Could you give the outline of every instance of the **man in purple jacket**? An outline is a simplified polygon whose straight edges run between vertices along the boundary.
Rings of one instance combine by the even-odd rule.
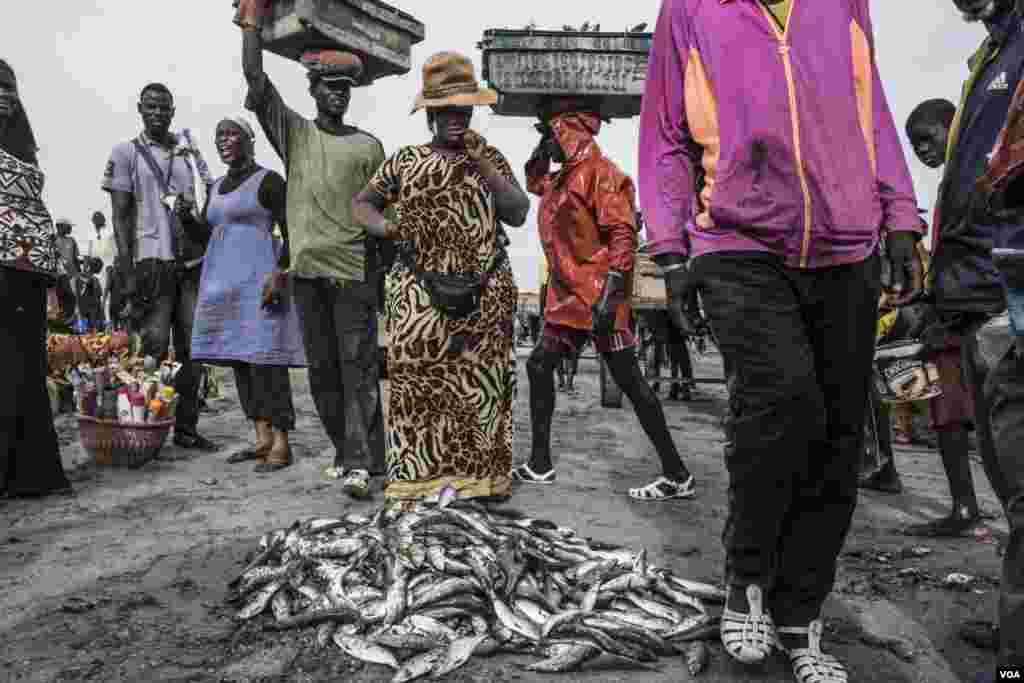
[[[749,664],[762,662],[779,643],[788,653],[800,683],[839,683],[848,680],[842,664],[820,650],[820,609],[833,584],[837,557],[849,528],[857,493],[857,468],[864,440],[863,420],[871,369],[883,247],[892,266],[892,288],[908,300],[913,294],[914,247],[923,230],[909,174],[876,67],[868,0],[817,3],[810,0],[664,0],[652,47],[641,121],[639,182],[651,253],[665,274],[673,320],[686,332],[692,328],[684,302],[695,287],[700,291],[707,316],[730,372],[729,431],[733,437],[726,450],[730,509],[724,533],[730,594],[721,624],[723,642],[732,657]]]

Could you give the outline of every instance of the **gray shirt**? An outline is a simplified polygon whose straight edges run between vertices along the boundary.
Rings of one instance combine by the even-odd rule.
[[[145,259],[176,260],[172,245],[172,229],[169,214],[163,200],[160,181],[154,176],[148,163],[139,153],[132,141],[126,141],[115,146],[105,169],[102,187],[105,191],[120,191],[133,193],[136,207],[135,262]],[[183,155],[173,155],[171,150],[152,141],[143,132],[138,139],[148,147],[163,177],[167,178],[168,168],[172,167],[168,185],[171,193],[182,194],[195,201],[195,182],[191,167]]]

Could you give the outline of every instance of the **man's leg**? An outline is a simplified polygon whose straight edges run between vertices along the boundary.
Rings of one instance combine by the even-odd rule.
[[[377,357],[376,312],[376,293],[371,285],[353,282],[336,289],[333,305],[333,322],[337,335],[338,355],[341,367],[342,407],[345,417],[345,464],[347,468],[364,470],[372,474],[385,473],[383,423]]]
[[[999,607],[1000,621],[1000,645],[998,661],[1001,665],[1024,666],[1024,358],[1016,356],[1012,351],[989,375],[984,388],[985,403],[988,407],[995,461],[992,466],[999,471],[1003,496],[1001,500],[1006,514],[1010,535],[1004,553]]]
[[[180,397],[176,415],[174,442],[181,447],[192,448],[210,452],[218,450],[217,446],[197,433],[200,408],[199,394],[201,366],[191,360],[191,338],[199,285],[200,272],[198,268],[179,276],[173,319],[173,341],[177,360],[181,363],[181,367],[175,378],[175,388]]]
[[[889,493],[901,493],[902,484],[896,469],[892,444],[892,437],[889,405],[882,401],[877,387],[874,382],[870,382],[866,420],[870,422],[866,437],[875,440],[875,448],[869,449],[865,443],[864,456],[861,467],[859,487]]]
[[[530,390],[530,410],[532,433],[532,446],[530,459],[528,463],[529,468],[534,473],[542,476],[554,470],[551,455],[551,426],[555,407],[556,395],[553,375],[556,368],[560,366],[566,351],[558,342],[548,337],[542,332],[540,340],[532,352],[527,362],[527,368]]]
[[[790,506],[786,513],[776,547],[779,564],[778,582],[768,598],[779,627],[806,627],[819,617],[822,603],[833,588],[838,555],[845,541],[857,500],[857,476],[864,446],[864,410],[867,402],[874,353],[881,261],[876,255],[861,263],[835,267],[824,271],[798,274],[804,287],[805,313],[809,321],[816,381],[823,395],[826,418],[826,438],[811,440],[808,459],[798,471]],[[807,648],[807,635],[794,637],[793,645]]]
[[[809,448],[825,438],[825,414],[823,397],[814,372],[814,356],[805,324],[799,293],[780,260],[765,254],[733,254],[700,256],[692,263],[714,336],[728,368],[729,392],[728,443],[725,450],[729,481],[729,511],[723,536],[726,553],[726,577],[730,586],[729,609],[747,612],[746,587],[753,584],[769,593],[776,584],[778,547],[798,476],[806,470]],[[862,424],[864,401],[860,400],[858,424]]]
[[[318,414],[335,450],[334,466],[341,471],[345,465],[345,449],[346,417],[344,412],[338,337],[334,322],[333,303],[335,285],[321,280],[294,278],[294,301],[302,327],[305,350],[308,364],[308,376],[310,389]]]
[[[668,428],[661,403],[641,372],[633,347],[613,351],[600,351],[613,379],[630,401],[643,430],[655,447],[661,462],[663,477],[674,483],[686,483],[692,476],[682,461]]]

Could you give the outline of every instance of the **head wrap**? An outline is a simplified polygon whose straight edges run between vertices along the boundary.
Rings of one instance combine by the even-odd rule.
[[[22,161],[37,166],[37,156],[38,146],[23,104],[19,99],[14,112],[5,127],[0,127],[0,147]],[[17,79],[13,70],[7,62],[0,58],[0,82],[17,91]]]
[[[364,65],[362,59],[353,53],[335,50],[312,50],[304,53],[301,57],[300,61],[309,71],[310,80],[322,79],[330,81],[344,80],[356,86],[364,75]]]
[[[256,136],[253,128],[246,118],[238,114],[237,116],[227,117],[222,120],[222,123],[229,122],[240,128],[247,136],[251,142],[255,141]]]

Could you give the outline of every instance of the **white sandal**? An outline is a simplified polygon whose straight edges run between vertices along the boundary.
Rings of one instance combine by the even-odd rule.
[[[769,657],[774,649],[780,647],[773,619],[763,609],[762,593],[759,586],[751,584],[746,589],[749,612],[745,614],[733,611],[727,608],[723,610],[720,629],[722,643],[727,652],[736,660],[745,664],[759,664]]]
[[[512,469],[511,478],[516,481],[525,483],[545,485],[554,484],[556,476],[554,468],[543,474],[538,474],[530,467],[529,463],[524,463]]]
[[[662,476],[644,487],[629,489],[629,496],[634,499],[645,501],[657,501],[694,498],[696,494],[693,475],[683,482],[674,481]]]
[[[779,634],[794,635],[806,635],[808,639],[808,647],[789,650],[788,652],[794,675],[799,683],[848,683],[848,674],[844,666],[833,656],[824,653],[821,649],[821,640],[824,626],[820,620],[815,620],[807,628],[795,627],[784,627],[776,629]]]

